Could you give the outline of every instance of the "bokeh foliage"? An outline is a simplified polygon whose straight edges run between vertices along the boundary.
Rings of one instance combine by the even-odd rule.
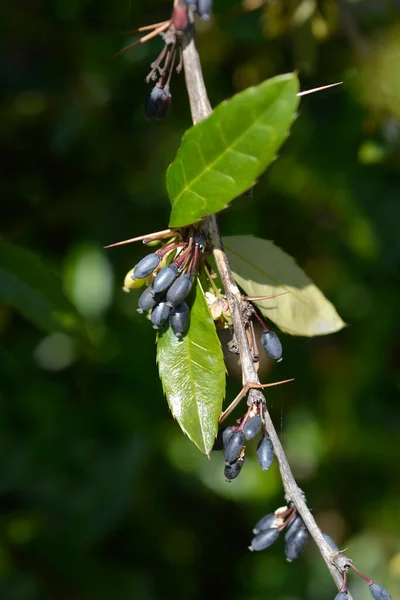
[[[191,120],[182,76],[172,82],[173,105],[166,121],[147,123],[142,114],[147,87],[143,79],[161,44],[157,40],[109,64],[105,59],[131,38],[118,32],[168,17],[169,1],[115,3],[86,0],[20,0],[2,6],[4,49],[1,61],[3,95],[1,101],[2,187],[2,236],[36,254],[55,276],[61,278],[67,295],[83,322],[80,333],[42,331],[8,306],[1,308],[0,594],[4,600],[69,600],[202,598],[207,595],[232,600],[329,600],[335,595],[332,582],[312,543],[297,564],[286,564],[280,544],[257,556],[246,551],[253,522],[283,502],[277,468],[265,476],[250,457],[239,479],[230,486],[223,481],[221,457],[208,461],[187,441],[171,417],[158,380],[153,331],[136,313],[134,295],[121,292],[123,277],[145,250],[139,245],[103,252],[103,244],[166,227],[170,209],[165,187],[165,173]],[[268,77],[297,69],[304,89],[344,79],[343,87],[304,99],[291,135],[278,160],[260,180],[252,199],[239,199],[219,217],[224,235],[251,234],[273,240],[298,262],[334,304],[349,327],[335,335],[312,339],[283,337],[285,360],[270,373],[271,381],[295,376],[296,382],[268,392],[270,408],[297,477],[321,526],[352,556],[359,568],[388,587],[394,599],[400,594],[399,497],[399,333],[398,304],[400,244],[399,4],[394,0],[363,0],[338,3],[332,0],[218,0],[214,20],[199,27],[198,39],[212,105]],[[232,370],[227,395],[233,399],[240,385]],[[369,591],[354,581],[354,597],[367,600]]]

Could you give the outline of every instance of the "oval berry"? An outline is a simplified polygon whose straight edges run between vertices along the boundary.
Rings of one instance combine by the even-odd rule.
[[[333,600],[348,600],[348,596],[347,592],[339,592],[335,597],[335,599]]]
[[[152,285],[152,289],[154,293],[161,293],[168,289],[171,285],[176,277],[178,270],[177,266],[172,263],[161,269],[157,274],[154,280]]]
[[[151,315],[151,319],[154,329],[157,329],[166,322],[169,316],[170,308],[165,300],[163,300],[153,308]]]
[[[145,113],[147,118],[150,119],[154,118],[161,119],[165,117],[169,108],[171,101],[171,95],[169,90],[160,88],[158,85],[155,85],[149,94],[146,100],[145,105]]]
[[[261,343],[268,357],[279,362],[282,358],[282,346],[280,341],[278,337],[275,332],[270,330],[268,331],[264,331],[261,336]]]
[[[230,481],[236,478],[239,474],[242,468],[244,463],[244,459],[239,459],[234,462],[235,463],[225,465],[224,472],[225,479],[229,482]]]
[[[138,307],[137,312],[141,314],[144,312],[154,308],[157,305],[161,298],[161,294],[154,294],[151,288],[147,287],[143,292],[140,297],[138,301]]]
[[[198,4],[197,11],[199,15],[202,19],[206,20],[210,18],[210,16],[212,5],[212,0],[198,0]]]
[[[143,279],[150,275],[156,269],[160,262],[160,258],[157,253],[153,253],[146,256],[134,267],[133,274],[133,278],[138,279]]]
[[[222,434],[223,446],[225,449],[232,436],[234,432],[233,433],[232,427],[227,427],[223,430]]]
[[[272,442],[268,436],[264,436],[260,441],[257,447],[257,453],[256,451],[257,460],[259,464],[263,471],[267,471],[271,467],[274,457],[274,452]]]
[[[175,306],[182,302],[186,298],[190,291],[192,287],[193,281],[192,277],[188,274],[183,274],[175,280],[171,286],[168,290],[167,295],[167,300],[171,306]]]
[[[244,443],[244,437],[243,433],[238,431],[233,433],[227,444],[224,449],[224,454],[226,462],[230,464],[234,463],[238,458]]]
[[[294,560],[298,558],[302,552],[305,546],[308,539],[308,532],[304,525],[303,524],[299,530],[296,533],[285,540],[285,554],[288,561]]]
[[[297,533],[303,525],[303,522],[300,516],[296,515],[292,520],[287,527],[285,533],[285,541],[287,541]]]
[[[186,302],[181,302],[179,305],[173,308],[170,314],[170,323],[172,328],[174,332],[177,337],[181,337],[188,327],[189,321],[189,308]]]
[[[260,431],[262,422],[259,414],[256,414],[255,416],[247,420],[243,428],[243,433],[246,440],[250,440],[254,439],[259,432]]]
[[[273,544],[278,538],[280,533],[278,529],[274,528],[269,529],[264,531],[256,535],[253,539],[249,548],[250,550],[257,551],[261,551],[267,548]]]
[[[256,534],[267,530],[273,527],[276,523],[276,517],[275,513],[271,513],[261,518],[256,524],[253,530],[253,533]]]
[[[374,600],[392,600],[388,590],[379,584],[375,582],[373,582],[370,586],[369,584],[369,589],[370,593]]]

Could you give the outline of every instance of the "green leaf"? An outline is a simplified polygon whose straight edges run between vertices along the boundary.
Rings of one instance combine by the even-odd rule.
[[[219,105],[208,118],[190,129],[184,136],[176,157],[167,172],[167,189],[172,205],[172,211],[169,226],[174,227],[185,226],[199,220],[205,216],[222,210],[235,198],[250,188],[267,167],[274,159],[277,151],[287,137],[289,129],[294,119],[299,100],[297,96],[299,89],[297,77],[292,73],[270,79],[255,87],[251,87]]]
[[[289,255],[269,241],[250,236],[234,236],[224,238],[224,246],[236,281],[248,296],[264,296],[286,293],[280,297],[254,302],[263,314],[274,323],[283,331],[293,335],[312,336],[328,334],[342,329],[345,325],[333,306]]]
[[[212,448],[218,429],[218,421],[222,408],[222,404],[225,393],[225,367],[221,345],[199,282],[196,286],[195,299],[190,314],[190,325],[187,333],[181,340],[176,337],[170,327],[164,332],[158,335],[157,358],[161,381],[172,413],[183,431],[200,450],[208,455]]]
[[[74,308],[63,294],[61,283],[50,271],[39,257],[30,251],[8,242],[0,240],[0,299],[11,306],[28,320],[41,328],[52,331],[62,331],[70,333],[78,332],[81,328],[81,321]]]

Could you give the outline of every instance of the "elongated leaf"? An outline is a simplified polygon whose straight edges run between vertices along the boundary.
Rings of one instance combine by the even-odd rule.
[[[285,295],[270,299],[255,302],[262,313],[283,331],[291,334],[311,337],[335,332],[343,328],[345,324],[337,313],[334,307],[295,262],[292,258],[270,241],[250,236],[233,236],[224,238],[225,249],[234,274],[235,279],[248,296],[265,296],[284,293]]]
[[[206,454],[211,451],[218,428],[218,418],[222,409],[222,403],[225,393],[225,368],[221,346],[200,285],[196,284],[195,300],[190,313],[190,325],[187,334],[179,341],[170,328],[158,336],[157,357],[159,372],[171,411],[183,431],[200,450]]]
[[[197,221],[205,216],[219,211],[226,207],[228,203],[251,187],[257,179],[274,159],[277,151],[288,135],[288,131],[294,119],[298,103],[297,94],[299,90],[297,78],[293,73],[269,79],[258,86],[249,88],[219,105],[209,118],[190,129],[184,136],[176,157],[167,172],[167,187],[172,205],[172,212],[169,225],[173,227],[184,226]]]
[[[41,328],[52,331],[58,331],[75,332],[81,329],[80,319],[74,308],[63,294],[61,283],[49,270],[37,255],[21,247],[5,241],[0,241],[0,300],[10,305],[27,319]]]

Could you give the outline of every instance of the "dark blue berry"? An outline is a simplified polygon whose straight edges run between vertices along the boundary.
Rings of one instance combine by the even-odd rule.
[[[267,530],[274,526],[275,523],[276,525],[276,517],[275,513],[271,513],[261,518],[256,524],[253,530],[253,533],[256,534]]]
[[[154,280],[152,285],[152,289],[154,293],[160,293],[166,291],[171,285],[176,277],[178,271],[178,267],[172,263],[161,269],[157,274]]]
[[[288,525],[285,532],[285,540],[287,541],[297,533],[303,525],[303,522],[300,516],[296,515],[291,521]]]
[[[150,275],[157,267],[159,265],[160,259],[157,253],[153,253],[146,256],[142,259],[139,262],[133,269],[133,278],[138,279],[143,279]]]
[[[169,316],[170,308],[165,300],[162,300],[152,311],[151,316],[151,320],[153,324],[153,329],[157,329],[166,322]]]
[[[181,337],[188,327],[189,321],[189,308],[186,302],[182,302],[172,309],[170,315],[170,324],[174,332],[177,337]]]
[[[154,308],[157,305],[161,298],[161,294],[154,294],[149,286],[144,290],[139,299],[138,303],[138,307],[137,311],[141,314],[144,312]]]
[[[235,463],[225,465],[224,472],[225,478],[228,482],[236,478],[239,474],[241,470],[244,463],[244,459],[239,458],[239,459],[234,462]]]
[[[325,540],[334,551],[338,552],[340,551],[337,545],[336,544],[328,534],[324,533],[322,533],[323,536]]]
[[[308,537],[308,531],[303,524],[298,531],[287,539],[285,538],[285,554],[288,561],[294,560],[298,558],[302,552],[306,544]]]
[[[244,437],[243,433],[238,431],[233,433],[227,444],[224,449],[224,454],[226,462],[230,464],[234,463],[238,458],[244,443]]]
[[[255,416],[247,420],[243,428],[243,433],[246,440],[250,440],[254,439],[259,432],[261,427],[262,422],[259,414],[256,414]]]
[[[145,107],[145,113],[147,118],[150,119],[154,118],[161,119],[166,116],[169,107],[171,102],[171,95],[168,89],[163,89],[156,85],[155,85],[149,94],[146,100]]]
[[[193,278],[188,274],[183,274],[175,280],[171,286],[168,290],[167,295],[167,300],[171,306],[176,306],[186,298],[190,291],[192,287],[193,282]]]
[[[212,5],[212,0],[198,0],[197,12],[202,19],[209,19],[211,11]]]
[[[270,330],[268,331],[264,331],[261,336],[261,343],[267,355],[272,359],[278,361],[282,360],[282,346],[280,341],[278,337],[275,332]]]
[[[256,551],[261,551],[267,548],[273,544],[278,538],[280,531],[276,528],[271,528],[256,535],[252,540],[251,545],[248,549]]]
[[[232,436],[234,432],[233,433],[232,427],[226,427],[223,431],[222,436],[223,442],[223,446],[225,449]]]
[[[267,471],[271,467],[274,457],[274,452],[272,442],[268,436],[264,436],[260,441],[257,447],[257,453],[256,451],[257,460],[263,471]]]
[[[369,584],[369,589],[370,593],[374,600],[392,600],[391,597],[389,593],[384,587],[379,584],[375,582],[373,582],[370,586]]]
[[[333,600],[348,600],[348,596],[347,592],[339,592],[335,597],[335,599]]]

